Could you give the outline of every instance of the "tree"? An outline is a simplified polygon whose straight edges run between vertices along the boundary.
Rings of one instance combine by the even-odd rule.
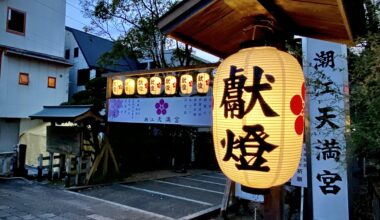
[[[376,164],[380,166],[380,78],[380,43],[379,9],[379,5],[373,4],[371,0],[365,0],[366,16],[366,27],[367,33],[357,40],[357,46],[351,49],[348,57],[349,61],[350,82],[351,94],[351,100],[352,136],[354,151],[358,154],[369,159]]]
[[[100,63],[105,65],[110,64],[114,61],[126,56],[137,58],[146,58],[151,59],[157,68],[163,68],[169,66],[165,59],[164,52],[169,46],[176,46],[175,52],[175,57],[184,65],[189,64],[192,48],[187,45],[173,44],[173,40],[170,40],[158,29],[157,24],[159,18],[177,3],[177,0],[100,0],[96,1],[92,0],[81,0],[80,2],[85,16],[91,19],[91,25],[85,27],[85,31],[94,32],[100,35],[104,35],[115,41],[115,45],[113,50],[103,56]]]
[[[89,104],[93,105],[93,108],[94,112],[98,112],[102,110],[105,106],[104,105],[106,97],[106,78],[102,77],[97,77],[93,79],[86,83],[85,87],[86,89],[82,91],[80,91],[74,94],[70,101],[61,104],[65,105],[85,105]]]

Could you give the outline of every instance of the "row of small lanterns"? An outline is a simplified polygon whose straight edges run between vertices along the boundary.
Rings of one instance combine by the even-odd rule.
[[[162,77],[154,76],[150,78],[142,77],[137,78],[137,80],[133,78],[126,78],[124,81],[120,79],[113,79],[112,84],[112,91],[113,95],[118,96],[122,95],[123,93],[126,95],[135,95],[136,93],[139,95],[147,95],[149,90],[151,95],[160,95],[164,90],[166,95],[172,95],[176,94],[177,90],[177,76],[169,75],[164,78],[164,84],[162,81]],[[210,75],[207,73],[198,73],[196,77],[196,91],[200,94],[204,94],[208,93],[209,89]],[[193,77],[189,74],[185,74],[180,77],[179,84],[181,94],[190,95],[193,91]]]

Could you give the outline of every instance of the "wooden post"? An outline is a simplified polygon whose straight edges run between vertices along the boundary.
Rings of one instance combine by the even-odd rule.
[[[109,157],[111,157],[112,162],[114,166],[116,174],[118,175],[119,174],[119,170],[117,162],[111,146],[106,137],[106,139],[101,149],[101,150],[100,154],[97,155],[93,164],[90,170],[87,174],[85,178],[85,183],[86,185],[89,183],[90,179],[97,169],[102,159],[104,159],[103,162],[103,169],[102,173],[103,177],[107,174],[108,170],[108,165]]]
[[[233,190],[231,189],[235,187],[232,187],[235,183],[229,179],[228,178],[225,187],[224,193],[221,205],[220,215],[224,218],[226,217],[228,205],[230,197],[232,191]]]
[[[68,155],[67,153],[66,158],[66,170],[65,183],[65,187],[70,187],[70,183],[72,182],[70,182],[71,168],[71,155]]]
[[[75,184],[78,185],[79,185],[80,179],[79,180],[81,172],[82,161],[82,157],[81,156],[77,156],[79,157],[76,157],[76,169]]]
[[[283,211],[282,213],[283,198],[282,194],[283,186],[278,186],[270,188],[270,192],[266,195],[265,194],[264,205],[264,219],[277,220],[282,220]]]
[[[106,144],[107,145],[102,146],[105,148],[105,151],[103,163],[103,167],[102,174],[103,178],[107,175],[108,171],[108,166],[109,156],[110,150],[110,146]]]
[[[117,162],[112,149],[110,144],[109,148],[109,152],[113,163],[115,169],[116,175],[119,175],[120,172],[119,169]]]
[[[49,157],[48,172],[48,178],[49,180],[53,180],[53,168],[54,154],[53,152],[49,152]]]
[[[59,162],[59,178],[62,179],[63,177],[63,175],[65,167],[65,155],[63,154],[58,154],[60,155]]]
[[[27,170],[25,169],[26,151],[27,145],[23,144],[19,144],[18,146],[17,144],[17,166],[15,170],[15,175],[18,176],[24,177],[27,176]]]
[[[93,165],[92,166],[90,170],[87,174],[85,178],[85,184],[86,186],[89,182],[91,177],[95,172],[96,171],[101,160],[102,159],[105,152],[105,147],[103,146],[99,155],[97,155]]]
[[[39,154],[38,159],[37,175],[37,180],[38,182],[42,181],[42,177],[43,163],[43,155],[41,154]]]

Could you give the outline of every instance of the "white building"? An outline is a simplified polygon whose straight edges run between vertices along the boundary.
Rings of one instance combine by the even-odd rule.
[[[66,0],[40,0],[36,1],[14,0],[1,0],[0,3],[0,152],[11,151],[14,145],[18,143],[19,135],[24,131],[32,127],[41,122],[37,120],[31,121],[28,116],[40,111],[46,105],[57,105],[68,100],[68,95],[69,69],[71,65],[64,57],[65,29],[65,20]]]
[[[111,51],[113,46],[113,42],[109,40],[78,30],[66,26],[65,41],[65,59],[73,64],[73,66],[70,70],[69,91],[69,97],[71,97],[74,93],[85,90],[85,85],[89,80],[102,75],[100,74],[111,72],[118,72],[131,71],[139,69],[140,65],[136,59],[125,57],[119,60],[113,65],[108,66],[105,68],[101,68],[98,62],[100,57],[105,53]]]
[[[169,49],[164,51],[164,57],[166,64],[170,67],[177,67],[181,66],[181,63],[178,58],[174,55],[174,49]],[[196,55],[195,54],[196,51],[191,54],[190,65],[208,64],[212,63],[211,61],[204,59]],[[152,69],[156,68],[156,66],[153,62],[153,60],[148,58],[142,58],[138,60],[141,64],[142,65],[142,69]]]

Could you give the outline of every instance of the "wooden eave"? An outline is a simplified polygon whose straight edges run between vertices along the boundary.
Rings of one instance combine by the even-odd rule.
[[[184,0],[161,18],[158,23],[159,28],[166,34],[175,39],[184,42],[217,56],[224,58],[238,51],[241,43],[252,39],[252,31],[242,31],[250,27],[256,18],[261,17],[266,17],[274,20],[276,31],[282,36],[290,36],[297,35],[346,44],[352,43],[356,35],[361,33],[361,30],[364,25],[364,11],[362,0]]]

